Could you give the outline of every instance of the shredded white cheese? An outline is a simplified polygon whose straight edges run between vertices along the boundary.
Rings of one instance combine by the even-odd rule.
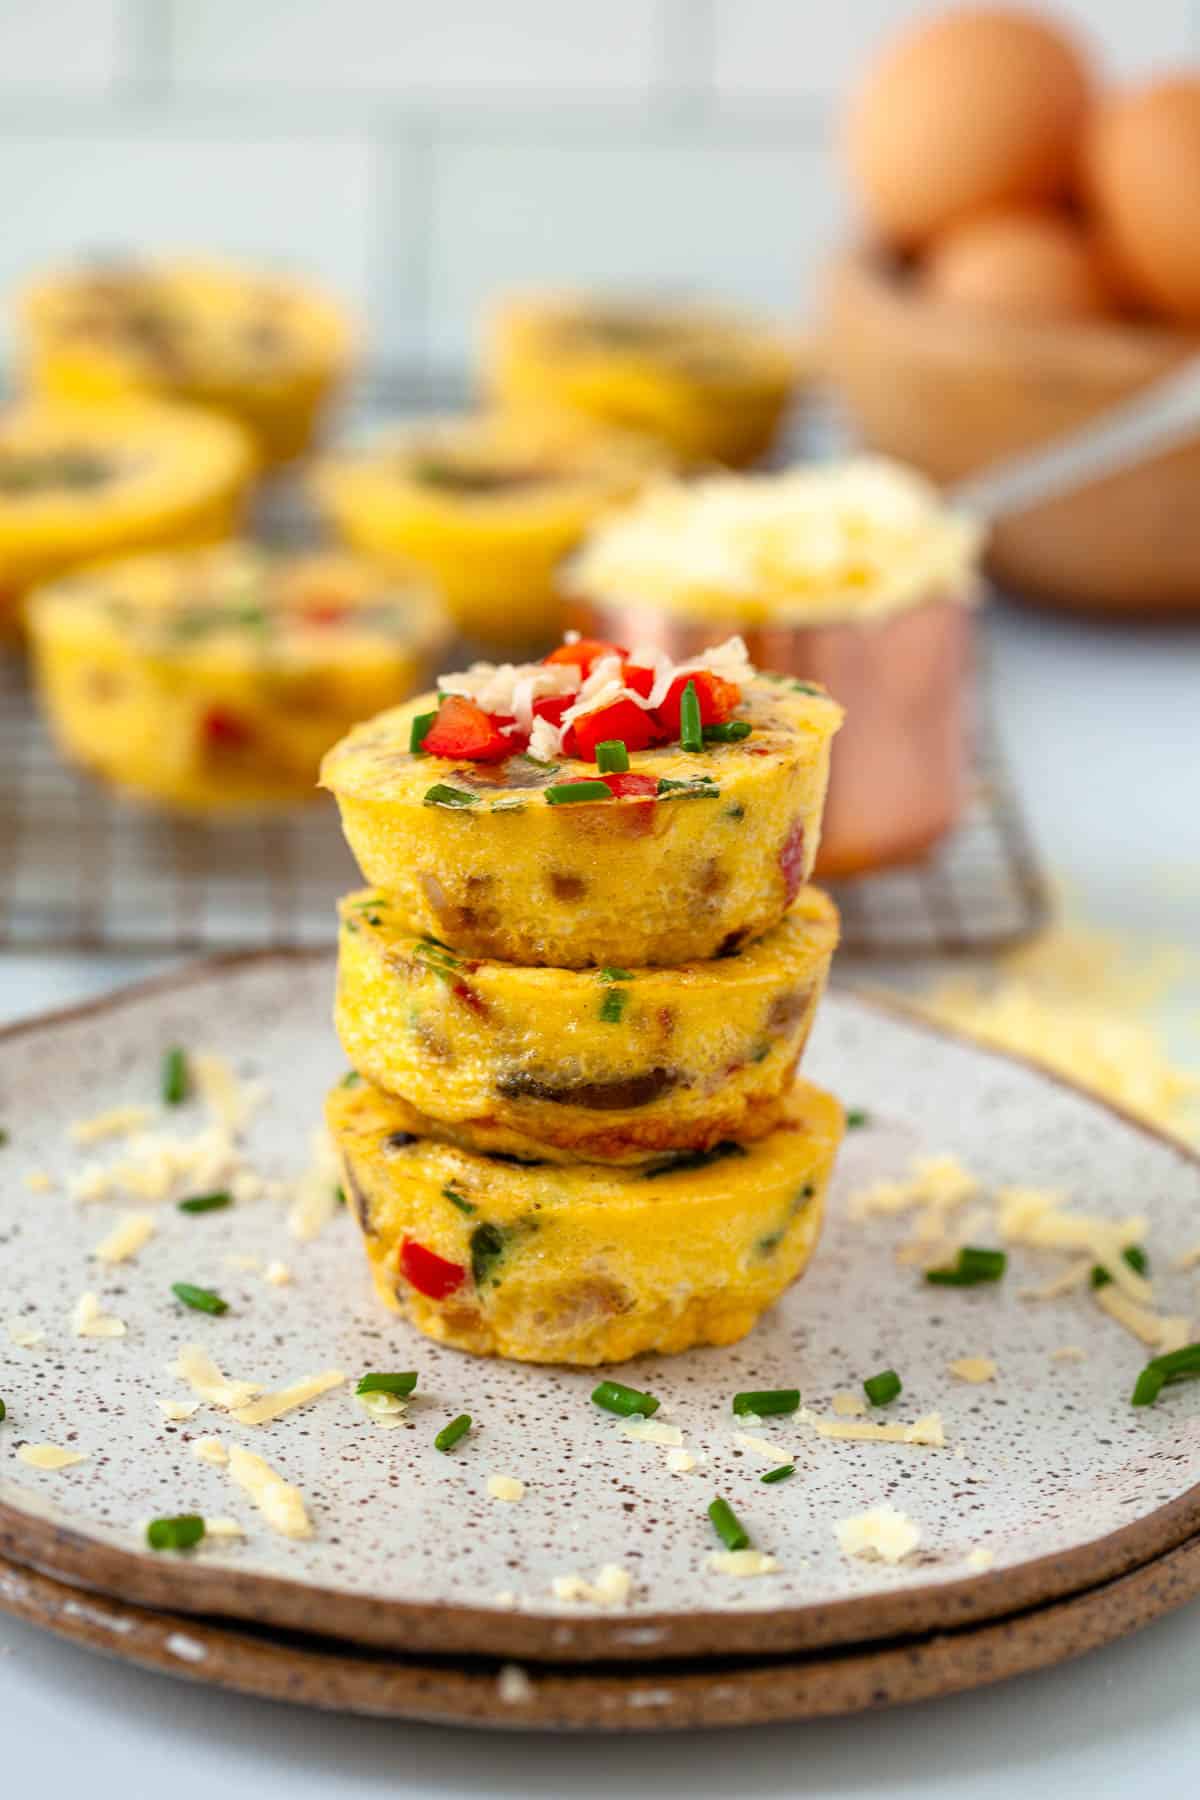
[[[199,1401],[184,1402],[168,1398],[158,1398],[156,1403],[163,1416],[173,1422],[182,1422],[191,1418],[199,1409]]]
[[[385,1392],[377,1392],[356,1396],[359,1405],[367,1414],[374,1425],[383,1429],[395,1429],[404,1424],[407,1404],[403,1397]]]
[[[289,1483],[262,1458],[236,1444],[229,1449],[229,1473],[234,1482],[245,1491],[273,1530],[286,1537],[299,1538],[311,1536],[311,1527],[300,1491]]]
[[[835,1530],[840,1549],[846,1555],[869,1559],[876,1558],[890,1564],[897,1564],[914,1551],[921,1540],[920,1529],[915,1522],[889,1505],[882,1505],[864,1513],[835,1522]]]
[[[45,1333],[39,1328],[27,1325],[18,1319],[12,1319],[6,1322],[6,1329],[9,1339],[14,1346],[25,1349],[34,1348],[45,1342]]]
[[[305,1242],[316,1239],[338,1210],[337,1190],[341,1180],[341,1165],[331,1138],[324,1129],[317,1129],[312,1138],[312,1165],[295,1184],[293,1201],[287,1220],[289,1232],[298,1241]]]
[[[738,1432],[733,1434],[733,1441],[736,1446],[777,1466],[789,1461],[789,1455],[783,1448],[767,1439],[751,1434]]]
[[[620,1428],[620,1435],[637,1442],[643,1442],[668,1447],[679,1447],[683,1441],[682,1429],[676,1425],[651,1419],[626,1420]]]
[[[224,1467],[229,1461],[228,1453],[222,1441],[217,1436],[205,1436],[195,1440],[191,1445],[192,1453],[198,1460],[215,1467]]]
[[[551,1585],[555,1599],[566,1602],[580,1602],[608,1607],[617,1607],[626,1604],[632,1587],[632,1576],[618,1565],[604,1564],[593,1582],[577,1574],[571,1574],[555,1577]]]
[[[831,1404],[834,1412],[838,1417],[849,1418],[862,1416],[866,1411],[865,1401],[852,1391],[843,1391],[834,1392]]]
[[[697,1466],[697,1460],[687,1449],[673,1448],[668,1451],[666,1458],[666,1465],[669,1471],[678,1474],[683,1474],[693,1471]]]
[[[966,1560],[969,1568],[974,1572],[984,1572],[991,1568],[995,1559],[993,1551],[982,1547],[978,1547],[970,1551]]]
[[[1051,1359],[1057,1361],[1081,1361],[1086,1360],[1086,1351],[1079,1345],[1064,1345],[1055,1349],[1051,1354]]]
[[[97,1296],[91,1292],[85,1292],[78,1300],[72,1314],[71,1325],[74,1335],[87,1337],[110,1338],[125,1336],[127,1329],[125,1322],[114,1315],[107,1315],[102,1311]]]
[[[33,1445],[22,1445],[17,1448],[16,1455],[25,1464],[36,1469],[48,1471],[61,1471],[76,1465],[87,1459],[88,1453],[66,1449],[49,1443]]]
[[[261,1392],[261,1384],[227,1378],[205,1350],[195,1345],[184,1345],[179,1352],[173,1371],[186,1381],[200,1399],[224,1409],[232,1411],[246,1404]]]
[[[27,1189],[33,1194],[43,1194],[52,1190],[54,1185],[53,1178],[45,1170],[34,1170],[27,1173],[24,1178]]]
[[[526,1704],[535,1697],[534,1685],[524,1669],[515,1664],[506,1664],[500,1670],[497,1677],[497,1694],[501,1702],[506,1705],[519,1705]]]
[[[189,1058],[189,1067],[196,1089],[209,1109],[217,1125],[233,1137],[242,1131],[252,1115],[265,1098],[265,1089],[260,1082],[242,1082],[225,1059],[213,1053],[199,1052]]]
[[[732,1577],[756,1577],[774,1572],[778,1566],[776,1557],[752,1547],[738,1550],[722,1550],[709,1553],[706,1566],[713,1572]]]
[[[497,1473],[488,1474],[486,1486],[489,1496],[495,1500],[512,1503],[519,1502],[526,1492],[525,1484],[521,1479]]]
[[[965,1356],[949,1363],[949,1372],[957,1378],[969,1384],[981,1384],[994,1380],[998,1372],[997,1364],[992,1358],[984,1356]]]
[[[273,1261],[267,1265],[264,1275],[264,1279],[268,1284],[279,1287],[289,1285],[292,1279],[291,1269],[281,1261]]]
[[[122,1214],[113,1230],[97,1244],[92,1253],[96,1259],[110,1265],[121,1263],[134,1257],[156,1233],[157,1226],[153,1215],[145,1212],[129,1212]]]
[[[143,1105],[126,1105],[116,1107],[87,1119],[74,1122],[70,1125],[68,1134],[74,1145],[85,1146],[113,1137],[122,1136],[144,1129],[153,1115],[151,1109]]]
[[[222,1540],[238,1540],[245,1536],[244,1528],[236,1519],[224,1516],[205,1518],[205,1535],[207,1539]]]
[[[1020,1290],[1020,1298],[1035,1301],[1052,1301],[1087,1285],[1094,1265],[1092,1257],[1088,1256],[1073,1263],[1059,1275],[1038,1286]]]
[[[1189,1322],[1185,1317],[1161,1315],[1149,1308],[1139,1305],[1111,1284],[1093,1291],[1093,1298],[1099,1307],[1140,1341],[1161,1353],[1181,1347],[1189,1341]]]
[[[301,1379],[286,1387],[264,1393],[258,1398],[233,1410],[233,1416],[241,1425],[254,1426],[270,1422],[304,1405],[345,1382],[346,1376],[341,1370],[327,1370]]]
[[[818,1421],[816,1428],[820,1435],[827,1438],[857,1441],[887,1442],[945,1449],[946,1443],[941,1416],[935,1412],[924,1416],[909,1425],[856,1422],[837,1423]]]

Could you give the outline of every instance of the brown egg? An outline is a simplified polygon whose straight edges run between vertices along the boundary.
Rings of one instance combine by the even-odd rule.
[[[1105,242],[1130,290],[1148,307],[1187,322],[1200,322],[1200,76],[1183,76],[1163,79],[1108,100],[1097,109],[1087,134],[1084,155],[1085,179]]]
[[[943,14],[908,31],[879,55],[852,97],[844,123],[844,145],[851,173],[870,224],[887,239],[903,247],[918,246],[943,229],[987,208],[1051,197],[1067,189],[1074,169],[1077,143],[1088,101],[1089,79],[1086,61],[1070,38],[1045,20],[1020,10],[987,7]]]
[[[1011,318],[1035,320],[1091,317],[1118,310],[1117,298],[1105,276],[1103,260],[1087,231],[1070,218],[1048,212],[1015,210],[979,216],[951,230],[932,245],[918,278],[925,290],[938,299],[973,310]]]

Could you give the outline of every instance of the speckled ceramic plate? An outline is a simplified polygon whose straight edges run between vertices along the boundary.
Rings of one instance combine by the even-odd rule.
[[[382,1655],[294,1636],[148,1610],[105,1595],[87,1594],[39,1573],[0,1561],[0,1609],[76,1643],[133,1664],[205,1685],[326,1710],[447,1725],[505,1727],[513,1730],[641,1732],[738,1726],[824,1718],[944,1697],[1049,1667],[1103,1646],[1193,1600],[1200,1594],[1200,1540],[1193,1539],[1109,1583],[1012,1617],[921,1638],[806,1654],[634,1665],[627,1670],[602,1665],[497,1663],[496,1659]]]
[[[120,1155],[121,1145],[72,1149],[67,1124],[116,1104],[155,1098],[162,1049],[173,1042],[217,1051],[272,1090],[247,1135],[257,1166],[269,1173],[299,1173],[326,1086],[342,1066],[329,1025],[332,967],[324,955],[218,961],[75,1013],[17,1027],[0,1040],[0,1118],[12,1134],[0,1165],[0,1349],[9,1419],[0,1429],[0,1550],[13,1559],[145,1604],[319,1632],[378,1647],[568,1661],[787,1652],[960,1626],[1083,1590],[1160,1555],[1200,1526],[1200,1387],[1180,1387],[1148,1412],[1127,1403],[1144,1351],[1083,1294],[1033,1305],[1019,1291],[1061,1267],[1061,1259],[1016,1252],[1003,1284],[969,1290],[932,1290],[892,1255],[905,1221],[849,1222],[844,1199],[867,1180],[902,1173],[915,1153],[953,1150],[986,1184],[1053,1184],[1099,1213],[1149,1212],[1156,1271],[1199,1235],[1200,1167],[1191,1155],[1044,1075],[859,997],[829,996],[810,1052],[809,1071],[871,1117],[846,1141],[824,1244],[806,1278],[743,1344],[635,1365],[701,1466],[684,1475],[589,1402],[593,1373],[481,1362],[434,1346],[377,1308],[351,1220],[341,1213],[311,1242],[289,1238],[283,1206],[269,1199],[196,1218],[163,1207],[157,1235],[134,1261],[106,1271],[88,1255],[113,1224],[113,1208],[69,1199],[67,1180],[83,1159]],[[274,1387],[318,1369],[418,1368],[421,1387],[401,1430],[378,1430],[345,1387],[266,1427],[239,1427],[210,1407],[170,1424],[155,1402],[187,1395],[168,1367],[185,1341],[206,1345],[226,1372]],[[813,1413],[830,1418],[832,1395],[888,1364],[902,1372],[906,1391],[888,1417],[941,1412],[949,1448],[830,1441],[797,1418],[755,1428],[798,1464],[793,1480],[763,1487],[764,1461],[735,1439],[728,1398],[737,1389],[799,1384]],[[191,1440],[212,1433],[255,1449],[306,1495],[314,1534],[302,1543],[275,1536],[224,1472],[193,1457]],[[886,1500],[920,1524],[921,1547],[896,1568],[841,1555],[833,1523]],[[721,1492],[779,1567],[752,1580],[711,1572],[707,1501]],[[143,1549],[144,1520],[184,1510],[238,1517],[248,1536],[180,1558]],[[632,1574],[629,1604],[615,1610],[552,1598],[552,1579],[609,1563]],[[129,1325],[121,1339],[73,1336],[71,1310],[84,1289]],[[43,1440],[87,1451],[87,1460],[59,1474],[27,1468],[16,1448]],[[224,1318],[184,1312],[169,1290],[180,1278],[221,1289],[231,1306]],[[976,1353],[996,1359],[998,1379],[970,1387],[948,1373],[949,1362]],[[1194,1275],[1163,1273],[1158,1303],[1179,1314],[1195,1303]],[[434,1451],[434,1431],[463,1409],[477,1427],[452,1456]],[[294,1280],[278,1288],[230,1258],[285,1259]],[[519,1475],[527,1491],[519,1505],[488,1498],[488,1473]],[[4,1341],[3,1323],[46,1334],[30,1349]],[[198,1130],[204,1115],[189,1103],[171,1129]],[[1084,1360],[1055,1361],[1065,1343],[1083,1347]],[[980,1548],[995,1558],[984,1574],[968,1560]],[[30,1192],[30,1172],[50,1177],[48,1190]]]

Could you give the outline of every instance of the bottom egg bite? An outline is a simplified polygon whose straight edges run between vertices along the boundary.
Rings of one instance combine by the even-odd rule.
[[[330,1094],[326,1112],[381,1298],[430,1337],[474,1353],[537,1362],[590,1365],[737,1341],[805,1269],[819,1237],[826,1188],[845,1123],[842,1110],[831,1095],[798,1081],[782,1104],[777,1129],[752,1144],[726,1143],[627,1169],[601,1165],[522,1162],[412,1135],[410,1109],[353,1076]]]
[[[367,1080],[428,1116],[412,1128],[462,1142],[469,1148],[543,1158],[636,1162],[670,1149],[704,1150],[725,1139],[759,1137],[772,1129],[810,1030],[837,940],[838,918],[833,902],[815,888],[803,889],[778,927],[730,956],[668,968],[565,970],[463,958],[434,940],[406,931],[388,896],[368,889],[342,901],[336,1024],[348,1060]]]

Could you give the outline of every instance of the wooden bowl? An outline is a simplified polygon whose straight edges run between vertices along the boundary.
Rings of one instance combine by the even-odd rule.
[[[822,340],[823,361],[860,432],[870,446],[911,463],[940,483],[951,483],[991,463],[1076,428],[1197,353],[1200,339],[1169,329],[1119,321],[1035,324],[977,316],[922,295],[903,269],[868,251],[846,253],[828,272]],[[1200,612],[1200,441],[996,524],[989,542],[987,568],[997,582],[1020,597],[1107,615],[1181,615]]]

